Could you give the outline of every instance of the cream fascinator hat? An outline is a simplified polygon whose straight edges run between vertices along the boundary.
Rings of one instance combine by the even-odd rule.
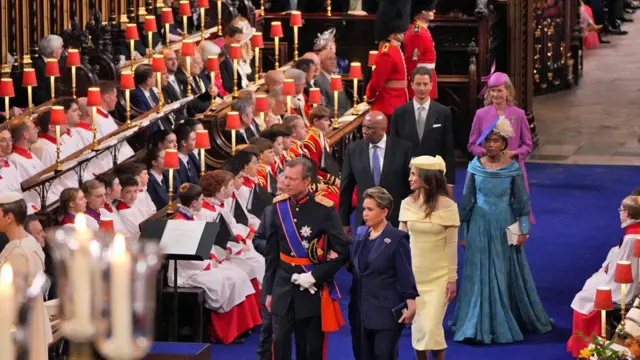
[[[514,135],[513,129],[511,125],[507,119],[501,116],[496,119],[490,126],[486,128],[478,139],[475,145],[481,145],[488,136],[492,133],[503,137],[507,139]]]
[[[444,175],[446,172],[446,166],[444,160],[438,154],[434,157],[430,156],[421,156],[411,159],[410,165],[421,169],[430,170],[436,170],[441,171]]]

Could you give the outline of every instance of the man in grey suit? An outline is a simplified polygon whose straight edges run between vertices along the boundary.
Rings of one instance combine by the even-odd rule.
[[[319,53],[320,61],[320,71],[314,82],[316,87],[320,88],[321,93],[323,97],[323,104],[333,111],[334,107],[334,96],[333,91],[330,90],[330,82],[331,76],[337,65],[336,54],[329,50],[324,50]],[[346,111],[350,109],[352,105],[345,92],[339,92],[338,99],[338,115],[342,116]]]
[[[408,179],[410,170],[409,166],[411,159],[410,146],[408,142],[386,135],[387,121],[385,115],[378,111],[373,111],[365,115],[362,126],[363,140],[359,140],[350,144],[346,150],[343,165],[339,203],[339,213],[345,232],[350,235],[350,216],[353,210],[352,203],[352,194],[357,185],[357,199],[355,227],[362,225],[362,208],[364,191],[375,186],[380,186],[386,189],[392,196],[395,202],[389,218],[392,225],[398,226],[398,221],[400,202],[409,195],[410,191]]]

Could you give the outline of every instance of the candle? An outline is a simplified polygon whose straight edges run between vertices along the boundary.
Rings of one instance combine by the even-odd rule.
[[[13,283],[13,273],[11,265],[7,263],[0,269],[0,309],[2,309],[3,314],[0,318],[0,349],[2,349],[2,357],[8,359],[15,359],[16,357],[13,341],[9,330],[12,328],[16,312],[16,306],[15,291]]]
[[[132,268],[132,264],[130,256],[127,251],[125,239],[122,234],[116,234],[113,240],[111,257],[110,280],[111,331],[112,337],[111,341],[114,349],[127,353],[131,350],[133,333],[132,326],[132,297],[131,292]]]
[[[87,226],[85,215],[82,213],[78,213],[75,218],[75,227],[74,236],[77,246],[73,254],[72,266],[70,270],[73,290],[74,322],[75,324],[74,329],[77,335],[82,337],[86,336],[93,331],[91,311],[91,281],[90,274],[91,262],[89,248],[89,244],[93,236],[92,232]]]

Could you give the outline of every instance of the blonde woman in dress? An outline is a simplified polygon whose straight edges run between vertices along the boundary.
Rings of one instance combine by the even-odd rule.
[[[441,360],[445,358],[446,345],[443,326],[443,321],[447,306],[456,297],[458,228],[460,223],[457,205],[449,196],[445,173],[445,161],[440,157],[420,156],[412,160],[409,181],[413,195],[402,201],[399,215],[400,229],[409,232],[412,258],[412,266],[419,295],[416,301],[417,312],[412,325],[412,343],[418,360],[426,360],[430,351],[434,360]]]

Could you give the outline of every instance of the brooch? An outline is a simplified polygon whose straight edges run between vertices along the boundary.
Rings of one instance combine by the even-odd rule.
[[[391,239],[387,238],[385,238],[384,241],[387,245],[388,244],[391,242]]]

